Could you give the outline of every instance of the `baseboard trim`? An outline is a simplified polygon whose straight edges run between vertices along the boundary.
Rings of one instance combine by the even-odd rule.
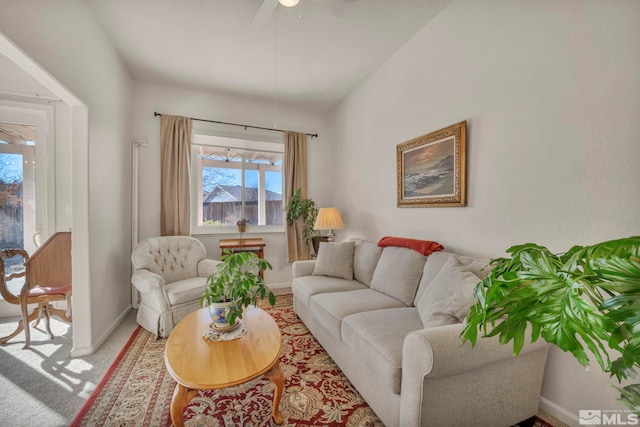
[[[71,357],[80,357],[89,355],[95,353],[98,349],[107,339],[114,331],[117,327],[124,319],[128,315],[132,308],[129,304],[126,309],[115,319],[110,326],[99,338],[93,345],[86,347],[78,347],[80,348],[73,347],[71,350]]]
[[[267,285],[270,289],[276,296],[279,295],[290,294],[291,292],[291,283],[280,283],[278,284],[271,284]]]
[[[285,283],[269,284],[268,283],[267,287],[273,290],[276,289],[290,288],[291,287],[291,283],[289,282]]]
[[[578,417],[570,411],[551,401],[541,396],[540,399],[540,409],[541,409],[564,423],[570,425],[577,425],[579,421]]]

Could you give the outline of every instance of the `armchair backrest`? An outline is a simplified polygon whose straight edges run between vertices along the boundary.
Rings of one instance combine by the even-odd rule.
[[[186,236],[166,236],[160,237],[149,238],[138,243],[134,249],[131,259],[135,269],[146,269],[163,277],[167,283],[169,283],[198,276],[197,267],[200,260],[206,258],[206,250],[203,244],[197,239]]]

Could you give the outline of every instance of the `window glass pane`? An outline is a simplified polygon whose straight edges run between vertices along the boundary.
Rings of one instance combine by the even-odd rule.
[[[4,153],[0,151],[0,249],[15,248],[24,248],[23,192],[23,158],[22,154]]]
[[[259,200],[260,192],[258,186],[258,181],[259,175],[257,170],[253,170],[247,169],[245,176],[245,215],[249,222],[249,224],[253,224],[255,225],[259,224]]]
[[[282,171],[265,171],[266,205],[266,219],[265,223],[268,225],[283,225],[282,185]]]
[[[241,169],[236,168],[214,167],[205,167],[202,168],[203,212],[203,225],[235,225],[237,218],[240,218],[242,214],[242,194]]]

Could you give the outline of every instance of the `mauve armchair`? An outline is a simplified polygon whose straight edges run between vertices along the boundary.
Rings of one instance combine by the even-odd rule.
[[[204,290],[208,276],[217,271],[217,266],[220,262],[206,258],[206,249],[200,241],[194,238],[185,236],[167,236],[149,238],[138,243],[134,249],[131,257],[134,269],[131,281],[141,295],[137,318],[137,323],[158,337],[166,338],[178,322],[187,315],[200,307],[200,298]]]

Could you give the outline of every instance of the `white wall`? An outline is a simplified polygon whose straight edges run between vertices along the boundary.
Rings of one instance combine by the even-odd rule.
[[[510,245],[532,241],[548,246],[553,251],[564,251],[574,244],[588,244],[638,233],[640,229],[640,167],[640,26],[640,2],[474,1],[454,1],[347,98],[332,117],[329,155],[333,164],[331,202],[340,208],[347,229],[343,235],[376,239],[387,234],[440,241],[451,251],[489,257],[501,256]],[[396,208],[396,144],[464,120],[468,120],[468,207],[449,208]],[[606,375],[601,374],[596,363],[588,374],[571,358],[554,348],[550,355],[542,393],[546,410],[576,425],[578,409],[620,408]]]
[[[94,351],[127,312],[130,304],[130,163],[132,80],[86,3],[78,0],[68,0],[19,2],[0,0],[0,30],[88,106],[88,125],[84,109],[74,106],[62,120],[68,120],[65,132],[74,142],[71,159],[63,152],[57,154],[56,163],[71,172],[74,245],[74,354],[80,355]],[[88,133],[89,144],[76,144],[76,141],[85,140]],[[70,197],[67,191],[61,197]]]
[[[160,186],[160,118],[153,116],[153,112],[266,127],[274,127],[274,116],[273,103],[250,98],[230,97],[225,95],[172,88],[153,84],[136,82],[134,86],[134,139],[148,142],[148,146],[139,149],[139,240],[160,234]],[[308,139],[309,173],[309,196],[320,203],[329,199],[329,192],[325,181],[327,176],[327,159],[319,156],[327,142],[324,117],[316,113],[299,108],[279,104],[277,118],[277,128],[319,134],[318,138]],[[275,268],[265,273],[266,284],[279,285],[291,282],[291,271],[286,259],[286,250],[284,233],[269,233],[267,234],[252,234],[251,237],[263,237],[266,243],[265,256]],[[238,237],[237,233],[232,235],[196,235],[204,244],[210,258],[220,259],[219,239]],[[242,128],[218,126],[220,130],[244,132]],[[194,127],[202,124],[194,122]],[[273,138],[273,132],[268,135]]]

